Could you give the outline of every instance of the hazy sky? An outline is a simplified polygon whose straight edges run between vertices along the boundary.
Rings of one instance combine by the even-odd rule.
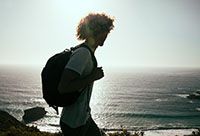
[[[0,0],[0,64],[33,64],[44,65],[50,56],[66,48],[76,45],[81,42],[75,38],[76,27],[80,19],[90,12],[103,12],[115,17],[115,28],[109,35],[105,43],[105,46],[98,49],[96,55],[100,66],[121,66],[125,67],[132,66],[149,66],[188,67],[200,67],[200,0],[70,0]]]

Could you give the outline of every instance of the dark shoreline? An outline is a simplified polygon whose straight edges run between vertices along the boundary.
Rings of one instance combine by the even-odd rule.
[[[44,132],[33,126],[29,126],[19,121],[15,118],[6,112],[0,110],[0,136],[11,136],[13,135],[18,136],[25,135],[30,136],[34,135],[41,136],[62,136],[61,132],[53,133],[48,132]],[[103,128],[105,129],[101,129],[110,136],[118,136],[122,135],[129,136],[143,136],[144,132],[146,136],[146,133],[150,133],[149,134],[148,136],[152,136],[157,133],[159,132],[163,133],[162,136],[164,136],[170,133],[172,132],[170,131],[182,131],[182,133],[184,133],[186,129],[188,134],[182,134],[185,136],[200,136],[200,129],[196,128],[182,129],[184,128],[179,129],[177,128],[169,129],[171,128],[160,129],[142,130],[128,129],[124,128],[118,129],[109,129]],[[172,136],[178,135],[174,133]]]

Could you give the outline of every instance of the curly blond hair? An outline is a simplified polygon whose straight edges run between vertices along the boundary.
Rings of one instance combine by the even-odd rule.
[[[77,28],[77,32],[76,37],[77,35],[78,40],[85,40],[92,36],[93,37],[95,37],[100,34],[105,32],[109,33],[114,27],[113,23],[115,19],[103,13],[91,13],[87,15],[87,16],[80,20],[80,21]]]

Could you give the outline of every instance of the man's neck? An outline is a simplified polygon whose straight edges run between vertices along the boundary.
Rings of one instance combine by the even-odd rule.
[[[90,48],[93,53],[95,53],[95,49],[96,50],[98,46],[94,44],[90,43],[92,42],[85,41],[85,44]]]

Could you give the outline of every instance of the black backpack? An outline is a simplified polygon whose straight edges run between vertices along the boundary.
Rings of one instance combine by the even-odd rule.
[[[43,97],[49,106],[54,108],[57,112],[58,115],[58,107],[63,107],[71,105],[76,102],[81,93],[82,92],[76,92],[70,93],[60,94],[58,90],[58,86],[63,72],[65,66],[69,60],[71,55],[73,51],[80,47],[83,47],[88,48],[91,53],[95,67],[97,65],[96,60],[93,54],[89,48],[87,46],[83,45],[80,45],[73,48],[64,50],[65,51],[56,54],[49,58],[49,59],[46,64],[41,73],[42,83],[42,89]]]

